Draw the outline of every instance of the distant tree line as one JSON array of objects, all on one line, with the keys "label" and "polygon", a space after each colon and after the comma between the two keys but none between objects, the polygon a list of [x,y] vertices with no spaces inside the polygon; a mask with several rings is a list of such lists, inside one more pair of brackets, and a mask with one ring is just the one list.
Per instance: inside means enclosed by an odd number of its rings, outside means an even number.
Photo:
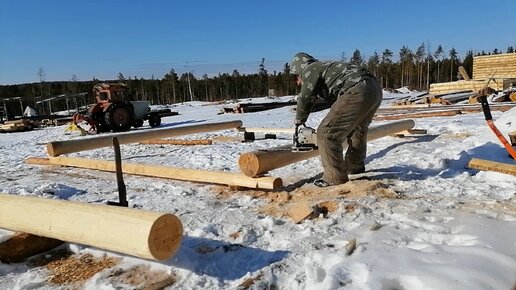
[{"label": "distant tree line", "polygon": [[[37,72],[40,82],[32,83],[0,86],[0,100],[8,98],[21,97],[28,105],[33,104],[38,100],[62,94],[76,94],[82,92],[91,93],[92,87],[99,82],[122,82],[128,85],[137,100],[148,100],[152,104],[167,104],[178,103],[192,100],[205,101],[216,101],[228,99],[247,98],[268,96],[273,91],[275,96],[292,95],[299,93],[293,77],[289,73],[289,63],[285,63],[282,71],[269,73],[265,66],[265,59],[262,59],[257,68],[257,72],[253,74],[242,74],[236,69],[231,73],[220,73],[215,76],[204,75],[198,78],[190,72],[179,75],[173,68],[160,79],[152,77],[148,79],[135,76],[125,76],[121,71],[114,80],[102,80],[95,79],[84,81],[79,80],[74,74],[70,81],[59,81],[45,82],[45,70],[41,67]],[[380,53],[376,51],[369,57],[365,57],[359,49],[355,50],[349,59],[342,53],[341,60],[367,67],[379,80],[384,88],[396,88],[407,86],[412,89],[423,90],[428,89],[430,83],[454,81],[458,79],[458,67],[463,66],[468,74],[472,75],[473,58],[474,54],[470,49],[461,60],[454,46],[447,51],[440,45],[432,52],[427,44],[423,43],[414,50],[406,46],[402,47],[396,55],[391,49],[386,49]],[[482,51],[475,55],[499,54],[504,52],[497,49],[488,52]],[[505,52],[512,53],[516,51],[511,45]]]}]

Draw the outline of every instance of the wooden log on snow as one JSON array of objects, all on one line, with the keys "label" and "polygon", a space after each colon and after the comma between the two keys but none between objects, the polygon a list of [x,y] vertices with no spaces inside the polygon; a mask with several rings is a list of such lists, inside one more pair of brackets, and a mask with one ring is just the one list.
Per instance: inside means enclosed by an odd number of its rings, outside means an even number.
[{"label": "wooden log on snow", "polygon": [[415,113],[406,114],[386,115],[379,115],[374,117],[374,120],[380,121],[389,120],[397,120],[404,119],[421,118],[434,117],[449,116],[453,116],[458,114],[462,114],[460,110],[447,110],[445,111],[439,111]]},{"label": "wooden log on snow", "polygon": [[18,263],[23,261],[32,256],[46,252],[55,248],[63,244],[63,241],[51,238],[43,237],[26,233],[17,232],[8,239],[0,244],[0,262],[5,263]]},{"label": "wooden log on snow", "polygon": [[[319,151],[315,150],[308,152],[291,152],[291,145],[272,148],[266,151],[262,150],[249,152],[242,154],[238,160],[240,169],[246,176],[253,177],[261,175],[271,170],[283,167],[293,163],[308,159],[319,155]],[[404,120],[376,126],[369,128],[368,135],[368,141],[373,140],[399,132],[413,128],[416,123],[412,120]],[[343,147],[347,148],[347,143],[343,143]]]},{"label": "wooden log on snow", "polygon": [[51,199],[4,194],[0,194],[0,228],[28,233],[49,238],[96,247],[102,249],[154,260],[167,260],[179,249],[182,237],[182,225],[180,220],[172,214],[140,210],[130,208],[97,204],[90,204]]},{"label": "wooden log on snow", "polygon": [[516,176],[516,164],[510,164],[498,162],[487,160],[475,158],[473,158],[468,162],[468,167],[474,169],[491,171],[503,173],[512,175]]},{"label": "wooden log on snow", "polygon": [[[171,179],[198,182],[219,184],[249,188],[260,189],[275,189],[282,186],[282,182],[281,178],[273,177],[268,177],[252,178],[239,173],[223,172],[193,169],[160,166],[123,162],[122,167],[122,173],[153,177],[166,178]],[[84,158],[62,157],[40,158],[29,157],[25,161],[30,164],[49,165],[56,165],[65,166],[98,170],[111,172],[115,172],[116,170],[114,161],[97,160]]]},{"label": "wooden log on snow", "polygon": [[189,140],[171,139],[156,139],[154,140],[150,140],[139,142],[139,144],[150,145],[210,145],[213,143],[212,140],[208,139]]},{"label": "wooden log on snow", "polygon": [[100,136],[92,138],[49,142],[47,145],[47,150],[49,155],[54,157],[64,154],[77,152],[99,148],[112,146],[112,140],[113,136],[117,137],[120,144],[136,143],[142,141],[170,137],[205,132],[228,129],[237,128],[242,126],[242,121],[230,121],[226,122],[214,123],[196,125],[181,127],[176,127],[150,130],[112,135]]},{"label": "wooden log on snow", "polygon": [[252,127],[250,128],[246,127],[242,127],[239,131],[249,132],[258,133],[279,133],[294,134],[295,129],[293,128],[266,128]]}]

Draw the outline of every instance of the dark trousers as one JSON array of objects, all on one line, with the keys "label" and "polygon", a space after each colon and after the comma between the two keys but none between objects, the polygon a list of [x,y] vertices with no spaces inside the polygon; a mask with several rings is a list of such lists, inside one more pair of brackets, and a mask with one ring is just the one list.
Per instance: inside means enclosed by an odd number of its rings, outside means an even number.
[{"label": "dark trousers", "polygon": [[[340,94],[327,115],[322,121],[317,130],[317,140],[324,172],[323,179],[331,184],[340,184],[348,181],[348,171],[364,166],[364,161],[366,156],[368,127],[370,124],[376,111],[380,105],[382,100],[382,91],[381,87],[376,79],[371,77],[363,80]],[[348,148],[345,155],[345,160],[343,154],[343,142],[347,142]]]}]

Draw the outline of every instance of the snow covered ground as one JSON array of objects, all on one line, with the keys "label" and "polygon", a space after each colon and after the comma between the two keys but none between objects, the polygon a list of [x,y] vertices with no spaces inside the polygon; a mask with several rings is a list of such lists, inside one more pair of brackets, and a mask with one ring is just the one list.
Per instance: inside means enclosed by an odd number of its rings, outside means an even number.
[{"label": "snow covered ground", "polygon": [[[331,190],[321,192],[319,198],[332,197],[334,208],[326,215],[297,224],[270,208],[279,204],[270,193],[251,190],[231,191],[227,187],[124,175],[130,205],[137,208],[173,213],[181,219],[184,227],[184,240],[178,253],[168,261],[154,262],[80,245],[65,244],[72,252],[121,257],[121,262],[112,269],[106,269],[80,284],[87,289],[135,289],[134,285],[124,284],[113,279],[114,271],[121,272],[141,264],[175,275],[176,282],[169,289],[357,289],[511,289],[516,282],[516,177],[499,173],[473,170],[464,168],[470,158],[475,157],[515,164],[486,124],[482,112],[446,117],[415,119],[417,128],[428,129],[428,135],[401,138],[385,137],[368,143],[367,173],[351,176],[351,183],[340,186],[350,194],[333,196]],[[86,202],[104,202],[118,199],[115,174],[82,169],[45,167],[24,164],[25,157],[47,157],[45,142],[87,137],[65,134],[63,125],[20,133],[0,134],[0,192],[12,194]],[[129,144],[121,146],[123,161],[234,172],[238,172],[237,160],[241,152],[291,143],[290,136],[277,135],[284,138],[261,140],[245,143],[220,141],[208,146],[169,146]],[[164,118],[162,126],[178,126],[241,119],[246,127],[293,127],[294,112],[288,107],[247,114],[217,114],[224,105],[210,105],[194,102],[171,107],[181,115]],[[66,286],[49,283],[49,272],[27,263],[14,264],[0,264],[0,289],[65,289]],[[310,181],[322,171],[317,157],[272,171],[271,175],[282,178],[286,187],[276,192],[286,192],[294,199],[303,200],[304,193],[316,190]],[[516,108],[504,113],[492,112],[498,128],[505,134],[516,129]],[[110,147],[69,155],[91,158],[114,160],[114,154]],[[235,130],[190,135],[184,138],[199,139],[238,135]],[[311,114],[308,124],[315,128],[327,111]],[[385,105],[403,95],[385,93]],[[356,250],[347,255],[349,243],[356,238]],[[0,241],[7,239],[11,232],[0,229]]]}]

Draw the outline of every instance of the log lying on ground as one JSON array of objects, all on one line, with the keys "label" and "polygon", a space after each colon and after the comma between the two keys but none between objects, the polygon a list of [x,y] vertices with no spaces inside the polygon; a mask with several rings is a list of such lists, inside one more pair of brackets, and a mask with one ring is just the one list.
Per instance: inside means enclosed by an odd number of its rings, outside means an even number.
[{"label": "log lying on ground", "polygon": [[82,203],[42,198],[12,195],[0,194],[0,228],[23,232],[73,243],[82,244],[147,259],[160,260],[167,260],[179,249],[182,237],[182,225],[180,220],[172,214],[147,211],[115,206]]},{"label": "log lying on ground", "polygon": [[127,133],[112,135],[100,136],[92,138],[49,142],[47,145],[47,149],[49,156],[58,156],[64,154],[77,152],[105,147],[112,146],[112,139],[115,135],[118,139],[120,144],[136,143],[142,141],[191,134],[205,132],[228,129],[237,128],[242,126],[242,121],[231,121],[227,122],[204,124],[181,127],[147,130],[139,132]]},{"label": "log lying on ground", "polygon": [[[274,177],[268,177],[252,178],[239,173],[222,172],[192,169],[160,166],[132,163],[122,162],[122,172],[128,174],[188,181],[219,184],[258,189],[275,189],[282,186],[282,179]],[[29,157],[25,161],[30,164],[51,165],[56,165],[92,169],[111,172],[116,172],[115,161],[96,160],[83,158],[63,157],[39,158]]]},{"label": "log lying on ground", "polygon": [[374,117],[374,120],[380,121],[391,120],[409,119],[414,118],[441,117],[442,116],[453,116],[458,114],[462,114],[460,110],[447,110],[445,111],[433,111],[429,112],[413,113],[407,114],[385,115],[379,115]]},{"label": "log lying on ground", "polygon": [[279,133],[294,134],[295,129],[293,128],[266,128],[252,127],[250,128],[246,127],[242,127],[239,131],[249,132],[258,133]]},{"label": "log lying on ground", "polygon": [[468,162],[468,167],[474,169],[491,171],[509,174],[516,176],[516,164],[510,164],[498,162],[487,160],[475,158],[473,158]]},{"label": "log lying on ground", "polygon": [[[239,159],[239,165],[240,169],[246,176],[253,177],[261,175],[271,170],[283,167],[293,163],[308,159],[319,155],[319,151],[315,150],[308,152],[294,152],[290,151],[291,145],[277,147],[267,150],[255,151],[242,154]],[[369,128],[368,135],[368,140],[373,140],[399,132],[413,128],[416,123],[412,120],[403,120]],[[343,143],[344,148],[347,148],[347,143]]]},{"label": "log lying on ground", "polygon": [[18,232],[7,240],[0,244],[0,262],[5,263],[18,263],[23,261],[32,256],[46,252],[55,248],[63,244],[63,241],[51,238],[48,238],[30,234]]},{"label": "log lying on ground", "polygon": [[208,139],[190,140],[168,139],[156,139],[154,140],[150,140],[139,142],[139,144],[150,145],[210,145],[213,143],[212,140]]}]

